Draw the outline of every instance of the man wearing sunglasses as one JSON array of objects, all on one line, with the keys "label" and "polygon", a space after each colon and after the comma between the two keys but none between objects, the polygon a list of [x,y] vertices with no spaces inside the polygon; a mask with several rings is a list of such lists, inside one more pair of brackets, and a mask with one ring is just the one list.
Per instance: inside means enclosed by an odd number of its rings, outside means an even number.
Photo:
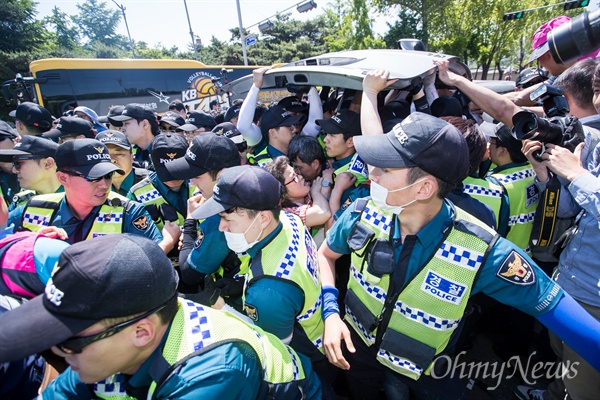
[{"label": "man wearing sunglasses", "polygon": [[177,297],[178,278],[168,259],[152,241],[133,235],[111,235],[89,242],[77,243],[63,252],[44,293],[21,306],[0,316],[0,362],[18,359],[50,348],[70,365],[42,394],[43,399],[129,396],[136,398],[165,398],[308,399],[320,399],[320,387],[308,361],[273,336],[230,315]]},{"label": "man wearing sunglasses", "polygon": [[64,229],[68,237],[66,242],[73,243],[109,234],[132,233],[144,236],[157,242],[168,253],[179,238],[179,228],[170,224],[164,229],[165,240],[142,205],[110,191],[112,178],[114,172],[124,173],[118,166],[112,163],[108,149],[103,143],[93,139],[79,139],[66,142],[59,146],[56,152],[57,178],[64,188],[65,193],[57,193],[35,196],[26,203],[9,213],[8,224],[14,223],[16,228],[22,227],[35,232],[43,226],[54,226]]},{"label": "man wearing sunglasses", "polygon": [[16,175],[22,190],[13,196],[12,202],[9,207],[10,211],[20,205],[24,205],[32,196],[39,194],[45,194],[63,192],[63,189],[56,175],[56,164],[55,159],[57,144],[49,140],[40,137],[32,136],[25,136],[10,150],[0,150],[0,161],[12,161],[12,172]]}]

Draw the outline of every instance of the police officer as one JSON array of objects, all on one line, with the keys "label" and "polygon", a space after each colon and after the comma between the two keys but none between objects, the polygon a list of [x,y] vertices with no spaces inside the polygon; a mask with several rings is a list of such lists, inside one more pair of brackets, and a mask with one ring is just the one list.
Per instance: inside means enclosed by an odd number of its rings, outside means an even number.
[{"label": "police officer", "polygon": [[13,360],[50,348],[71,366],[53,382],[42,395],[43,399],[89,397],[171,398],[302,399],[320,399],[320,387],[308,362],[273,336],[226,313],[210,309],[177,297],[177,277],[167,258],[154,242],[134,235],[111,235],[91,241],[78,243],[64,251],[44,293],[16,309],[3,314],[0,318],[0,362]]},{"label": "police officer", "polygon": [[97,134],[96,139],[105,144],[109,151],[112,162],[124,171],[123,175],[118,174],[113,176],[112,185],[112,190],[123,196],[127,196],[131,187],[143,180],[148,174],[146,169],[133,166],[133,158],[132,147],[125,135],[118,131],[110,130],[106,130]]},{"label": "police officer", "polygon": [[[322,275],[325,328],[324,341],[328,360],[346,370],[351,391],[356,398],[372,398],[383,385],[387,398],[401,398],[396,390],[408,387],[415,399],[469,398],[461,382],[447,378],[433,379],[436,356],[443,354],[461,318],[469,297],[478,291],[531,314],[588,357],[592,363],[600,364],[598,341],[592,338],[600,325],[541,271],[522,250],[500,237],[491,229],[444,199],[447,193],[467,175],[469,162],[468,150],[464,137],[454,126],[427,114],[413,113],[388,133],[354,138],[357,152],[371,167],[371,197],[357,201],[345,211],[330,231],[318,254],[319,266]],[[352,254],[351,276],[345,301],[346,309],[345,322],[340,319],[335,284],[335,261],[343,254]]]},{"label": "police officer", "polygon": [[96,132],[91,122],[78,117],[69,116],[65,116],[58,119],[56,126],[52,129],[42,134],[44,138],[58,139],[58,143],[60,144],[66,141],[76,139],[85,138],[94,139]]},{"label": "police officer", "polygon": [[24,204],[32,197],[37,194],[44,194],[62,192],[63,189],[56,175],[56,164],[55,159],[57,144],[49,140],[43,138],[32,136],[24,136],[15,146],[13,150],[0,150],[0,160],[11,159],[13,166],[13,171],[16,175],[22,190],[14,195],[9,210],[12,210],[18,206]]},{"label": "police officer", "polygon": [[187,139],[191,143],[192,139],[197,136],[205,132],[210,132],[217,124],[215,120],[212,116],[201,111],[191,111],[186,119],[184,124],[176,128],[176,131],[182,133]]},{"label": "police officer", "polygon": [[57,176],[66,193],[56,193],[34,196],[25,205],[18,207],[9,213],[8,224],[14,223],[16,227],[26,228],[32,231],[38,231],[41,227],[50,225],[63,228],[68,236],[67,242],[74,243],[106,235],[127,232],[143,235],[159,243],[162,249],[169,252],[179,238],[179,227],[170,224],[164,231],[164,239],[143,206],[115,193],[110,190],[112,177],[115,172],[124,173],[119,167],[112,163],[107,147],[99,141],[92,139],[78,139],[65,142],[56,151]]},{"label": "police officer", "polygon": [[221,218],[219,229],[224,233],[228,248],[239,254],[246,253],[250,258],[243,299],[245,312],[257,325],[278,337],[297,351],[310,357],[324,388],[324,398],[333,397],[330,385],[334,371],[328,366],[324,356],[322,342],[323,322],[321,316],[320,280],[316,262],[316,246],[309,232],[297,215],[281,210],[281,202],[284,188],[275,177],[262,168],[254,166],[240,166],[226,169],[219,176],[211,198],[202,204],[192,215],[195,219],[204,219],[218,214]]},{"label": "police officer", "polygon": [[16,118],[15,127],[20,136],[31,135],[38,136],[47,131],[51,128],[53,121],[52,116],[48,110],[38,104],[30,102],[22,102],[15,110],[10,112],[9,116]]},{"label": "police officer", "polygon": [[153,110],[143,104],[131,103],[126,105],[121,114],[112,116],[111,119],[123,124],[121,130],[126,136],[129,141],[134,146],[134,160],[140,167],[147,168],[151,165],[150,154],[150,145],[155,136],[160,133],[158,120]]}]

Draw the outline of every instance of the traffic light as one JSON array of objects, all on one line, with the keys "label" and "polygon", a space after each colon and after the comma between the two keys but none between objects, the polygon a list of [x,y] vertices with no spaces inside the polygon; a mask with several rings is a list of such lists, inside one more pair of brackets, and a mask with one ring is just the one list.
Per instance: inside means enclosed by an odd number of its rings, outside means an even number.
[{"label": "traffic light", "polygon": [[506,21],[518,19],[521,19],[524,15],[524,11],[515,11],[517,12],[512,12],[504,14],[503,16],[503,20]]},{"label": "traffic light", "polygon": [[577,8],[587,7],[589,4],[590,3],[589,0],[584,0],[580,1],[570,1],[564,4],[564,11],[569,10]]}]

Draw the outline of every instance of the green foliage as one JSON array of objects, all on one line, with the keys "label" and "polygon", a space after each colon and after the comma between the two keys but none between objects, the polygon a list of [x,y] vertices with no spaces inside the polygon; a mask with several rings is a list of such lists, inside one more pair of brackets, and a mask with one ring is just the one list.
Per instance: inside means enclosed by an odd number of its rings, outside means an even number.
[{"label": "green foliage", "polygon": [[15,51],[30,51],[42,48],[47,38],[46,32],[41,21],[36,21],[36,3],[31,0],[3,0],[0,6],[0,51],[10,52]]},{"label": "green foliage", "polygon": [[416,13],[408,9],[400,8],[398,12],[398,18],[394,25],[387,23],[388,28],[388,32],[384,35],[383,39],[385,42],[387,48],[397,48],[397,41],[404,38],[414,38],[423,40],[423,36],[422,25]]},{"label": "green foliage", "polygon": [[325,9],[325,16],[329,21],[329,25],[334,27],[333,31],[324,38],[330,51],[336,51],[352,49],[386,48],[386,43],[379,37],[375,38],[373,34],[372,27],[373,20],[369,15],[371,8],[366,0],[352,0],[348,2],[339,2],[331,8]]},{"label": "green foliage", "polygon": [[68,16],[57,7],[55,6],[52,10],[52,15],[45,18],[43,21],[45,25],[55,29],[52,33],[52,41],[56,47],[71,50],[79,46],[79,35],[77,29],[73,27]]},{"label": "green foliage", "polygon": [[79,11],[78,15],[72,16],[72,20],[79,28],[80,35],[90,44],[98,42],[108,46],[122,45],[122,39],[116,33],[116,29],[119,23],[121,17],[119,11],[110,9],[105,2],[101,2],[98,0],[87,0],[84,4],[76,4]]}]

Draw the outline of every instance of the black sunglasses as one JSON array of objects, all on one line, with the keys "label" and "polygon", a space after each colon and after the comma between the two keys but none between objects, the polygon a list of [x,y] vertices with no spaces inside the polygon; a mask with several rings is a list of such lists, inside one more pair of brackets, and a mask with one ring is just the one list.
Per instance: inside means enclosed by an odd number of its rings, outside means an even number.
[{"label": "black sunglasses", "polygon": [[99,177],[93,178],[90,177],[83,174],[71,171],[66,171],[62,170],[64,171],[59,171],[71,176],[80,177],[86,179],[88,182],[93,183],[97,183],[104,179],[108,180],[112,180],[113,176],[115,172],[113,171],[105,175]]},{"label": "black sunglasses", "polygon": [[43,157],[37,156],[24,156],[20,157],[14,157],[13,160],[13,167],[17,170],[21,169],[20,168],[20,163],[21,161],[32,160],[38,160],[42,158]]},{"label": "black sunglasses", "polygon": [[55,346],[64,353],[71,354],[78,354],[82,352],[85,347],[95,342],[112,336],[141,320],[159,311],[167,305],[162,303],[162,305],[132,319],[116,325],[98,333],[90,336],[70,338]]}]

